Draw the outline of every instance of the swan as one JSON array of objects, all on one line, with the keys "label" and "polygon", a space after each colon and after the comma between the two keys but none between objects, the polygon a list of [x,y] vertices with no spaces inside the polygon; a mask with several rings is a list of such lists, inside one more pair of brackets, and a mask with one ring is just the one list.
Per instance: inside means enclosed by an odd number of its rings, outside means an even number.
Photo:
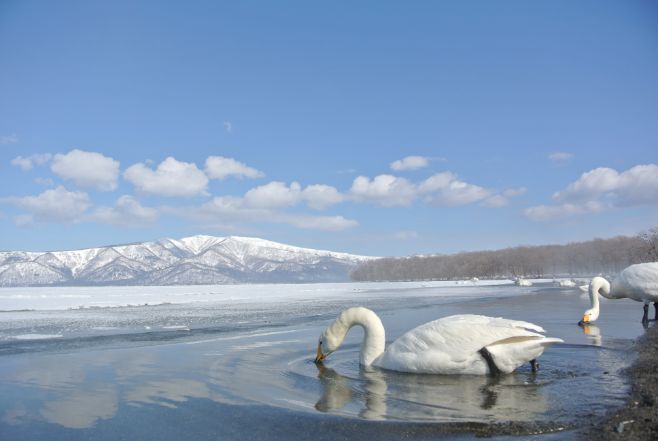
[{"label": "swan", "polygon": [[367,368],[372,366],[394,371],[424,374],[473,374],[477,375],[509,373],[529,361],[534,372],[538,366],[536,360],[548,346],[564,340],[544,337],[542,328],[531,323],[477,315],[455,315],[432,321],[409,331],[396,340],[385,351],[385,330],[379,317],[372,311],[363,307],[354,307],[345,310],[320,334],[315,362],[320,363],[330,354],[338,349],[350,328],[356,325],[363,327],[364,335],[360,352],[360,364]]},{"label": "swan", "polygon": [[603,277],[597,276],[592,279],[589,286],[589,292],[591,307],[584,312],[580,325],[593,322],[599,317],[599,303],[598,294],[610,299],[629,298],[637,301],[644,302],[644,313],[642,319],[643,324],[648,322],[648,311],[650,302],[654,302],[655,314],[654,320],[658,318],[658,262],[652,262],[632,265],[623,270],[611,283]]}]

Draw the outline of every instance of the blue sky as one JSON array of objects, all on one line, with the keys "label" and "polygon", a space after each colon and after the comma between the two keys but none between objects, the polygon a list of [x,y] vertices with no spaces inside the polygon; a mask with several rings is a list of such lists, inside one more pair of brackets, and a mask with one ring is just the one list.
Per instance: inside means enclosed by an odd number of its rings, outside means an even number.
[{"label": "blue sky", "polygon": [[0,250],[72,249],[199,234],[254,236],[301,246],[372,255],[403,255],[503,248],[508,246],[557,243],[636,233],[658,224],[658,5],[651,1],[562,1],[274,2],[51,1],[2,0],[0,12]]}]

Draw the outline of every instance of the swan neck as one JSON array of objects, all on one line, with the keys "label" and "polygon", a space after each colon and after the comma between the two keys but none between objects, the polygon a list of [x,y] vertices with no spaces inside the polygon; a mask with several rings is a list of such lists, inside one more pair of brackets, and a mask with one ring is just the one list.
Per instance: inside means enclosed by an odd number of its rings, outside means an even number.
[{"label": "swan neck", "polygon": [[346,309],[330,327],[329,330],[339,336],[344,337],[353,326],[362,326],[364,333],[360,353],[360,363],[365,366],[370,366],[384,353],[385,347],[385,331],[382,323],[378,316],[372,311],[366,308],[360,307]]},{"label": "swan neck", "polygon": [[590,284],[590,290],[589,288],[590,297],[592,301],[593,306],[595,300],[598,306],[598,296],[595,294],[599,294],[607,298],[613,298],[610,293],[611,289],[610,283],[606,279],[598,276],[593,278]]}]

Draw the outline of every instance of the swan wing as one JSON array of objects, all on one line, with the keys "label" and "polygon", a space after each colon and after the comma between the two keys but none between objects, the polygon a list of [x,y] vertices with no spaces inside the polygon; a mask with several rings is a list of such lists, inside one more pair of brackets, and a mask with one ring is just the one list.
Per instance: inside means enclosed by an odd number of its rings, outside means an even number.
[{"label": "swan wing", "polygon": [[[544,331],[541,327],[527,322],[476,315],[456,315],[426,323],[408,332],[392,343],[376,364],[383,368],[407,372],[452,374],[453,373],[470,373],[479,374],[486,373],[488,368],[479,352],[484,347],[488,347],[498,362],[503,362],[502,357],[510,358],[509,348],[514,347],[517,353],[513,354],[514,360],[505,360],[505,366],[499,366],[503,371],[510,372],[521,364],[534,358],[543,352],[544,346],[561,340],[549,339],[542,335]],[[523,359],[526,351],[518,349],[526,346],[539,348],[539,354]]]}]

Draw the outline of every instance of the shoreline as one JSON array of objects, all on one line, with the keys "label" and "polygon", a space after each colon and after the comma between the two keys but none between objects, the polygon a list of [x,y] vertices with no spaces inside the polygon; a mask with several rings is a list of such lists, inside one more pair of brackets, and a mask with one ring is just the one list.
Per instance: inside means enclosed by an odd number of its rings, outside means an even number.
[{"label": "shoreline", "polygon": [[608,412],[602,417],[592,422],[590,427],[584,428],[578,439],[587,440],[654,440],[658,434],[658,323],[654,322],[652,326],[644,334],[635,341],[635,349],[638,353],[638,357],[632,365],[625,370],[625,374],[629,380],[631,390],[625,405],[621,408],[615,409]]}]

